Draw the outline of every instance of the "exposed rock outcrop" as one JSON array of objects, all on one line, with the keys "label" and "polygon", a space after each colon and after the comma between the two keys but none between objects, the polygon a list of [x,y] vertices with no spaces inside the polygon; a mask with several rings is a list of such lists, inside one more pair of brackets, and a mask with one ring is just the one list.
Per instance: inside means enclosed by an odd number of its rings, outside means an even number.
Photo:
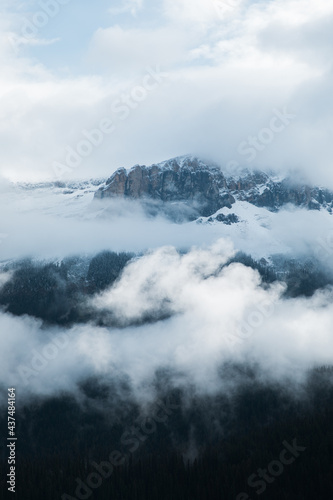
[{"label": "exposed rock outcrop", "polygon": [[[281,179],[263,172],[244,170],[240,175],[234,176],[226,175],[221,168],[214,164],[205,163],[197,158],[189,157],[182,157],[149,167],[137,165],[128,171],[123,168],[118,169],[94,195],[97,199],[122,197],[137,200],[158,200],[164,203],[173,202],[180,202],[194,209],[197,214],[203,216],[210,216],[223,207],[231,207],[236,200],[246,201],[258,207],[266,207],[274,212],[288,203],[308,208],[309,210],[324,208],[331,212],[333,207],[333,193],[325,189],[298,184],[290,178]],[[231,220],[224,223],[235,223]]]},{"label": "exposed rock outcrop", "polygon": [[133,199],[148,198],[165,202],[181,201],[197,207],[199,214],[208,216],[224,206],[230,207],[235,201],[234,197],[226,190],[226,180],[221,170],[213,165],[208,166],[197,159],[188,158],[183,160],[172,160],[163,164],[148,167],[137,165],[128,172],[124,168],[119,169],[107,180],[106,185],[97,191],[95,196],[100,199],[109,197],[125,197]]}]

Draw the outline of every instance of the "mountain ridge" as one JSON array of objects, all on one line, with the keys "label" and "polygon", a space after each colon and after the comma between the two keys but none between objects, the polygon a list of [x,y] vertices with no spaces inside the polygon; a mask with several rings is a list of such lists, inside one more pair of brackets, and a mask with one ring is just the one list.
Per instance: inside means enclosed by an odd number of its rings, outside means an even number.
[{"label": "mountain ridge", "polygon": [[95,193],[95,199],[116,198],[159,200],[164,203],[169,202],[182,202],[196,207],[200,216],[210,216],[223,207],[230,208],[237,201],[246,201],[258,207],[264,207],[272,211],[277,211],[286,204],[290,204],[312,210],[326,209],[331,214],[333,210],[333,192],[328,189],[301,183],[290,175],[283,177],[257,170],[244,169],[236,175],[229,174],[215,163],[205,162],[196,157],[186,156],[171,159],[161,163],[148,166],[142,165],[136,165],[128,170],[121,168],[115,171],[112,175]]}]

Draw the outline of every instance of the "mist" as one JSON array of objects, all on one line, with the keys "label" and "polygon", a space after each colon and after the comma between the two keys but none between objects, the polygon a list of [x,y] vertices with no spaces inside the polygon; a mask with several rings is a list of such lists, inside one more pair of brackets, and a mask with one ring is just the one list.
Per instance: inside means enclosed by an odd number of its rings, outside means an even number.
[{"label": "mist", "polygon": [[76,188],[51,188],[47,186],[30,188],[17,184],[3,184],[3,193],[0,200],[0,262],[30,257],[42,260],[60,260],[73,255],[93,255],[104,250],[140,253],[167,245],[186,250],[195,245],[212,244],[219,238],[230,239],[237,250],[247,253],[259,260],[263,257],[268,259],[275,254],[283,254],[290,257],[303,259],[310,256],[320,261],[326,267],[331,268],[333,221],[332,216],[325,210],[309,210],[286,205],[277,213],[248,204],[245,211],[236,204],[229,209],[224,209],[224,214],[239,213],[240,224],[230,226],[209,223],[199,224],[193,219],[200,218],[194,206],[188,206],[184,203],[162,203],[155,200],[144,200],[140,201],[124,199],[96,200],[93,192],[97,189],[75,183]]},{"label": "mist", "polygon": [[[77,31],[75,37],[82,42],[70,51],[58,40],[59,32],[74,43],[71,22],[75,24],[74,8],[67,7],[55,21],[57,28],[48,41],[53,55],[59,51],[58,58],[46,57],[43,49],[50,24],[44,33],[13,47],[9,41],[21,34],[16,32],[23,23],[25,6],[22,13],[5,6],[0,53],[3,70],[0,88],[4,114],[0,134],[2,145],[1,175],[13,180],[55,179],[54,162],[64,163],[68,149],[76,150],[86,133],[97,129],[105,118],[113,123],[112,133],[105,134],[102,143],[66,174],[66,179],[108,176],[118,167],[130,167],[137,163],[149,164],[187,153],[197,154],[218,161],[223,167],[232,162],[277,170],[298,169],[313,181],[332,188],[333,180],[328,158],[333,155],[329,132],[332,112],[330,94],[332,75],[330,56],[332,15],[332,6],[324,0],[319,0],[314,4],[285,0],[270,2],[237,2],[222,12],[218,9],[219,2],[197,2],[160,0],[152,23],[150,2],[141,2],[140,7],[104,12],[104,6],[94,12],[89,11],[90,25],[88,32]],[[287,126],[268,144],[258,150],[254,162],[241,152],[241,144],[268,127],[277,110],[293,116]],[[134,94],[149,71],[160,73],[155,89],[146,92],[146,97],[125,105],[126,98]]]},{"label": "mist", "polygon": [[[327,437],[333,434],[333,288],[332,51],[333,3],[324,0],[147,0],[82,1],[42,0],[2,2],[0,19],[0,406],[4,445],[0,450],[2,469],[1,486],[23,498],[91,498],[215,500],[221,498],[250,499],[266,490],[270,500],[332,497],[332,447]],[[111,175],[119,168],[159,164],[160,168],[138,168],[112,182]]]},{"label": "mist", "polygon": [[[153,397],[149,388],[157,371],[163,368],[173,373],[174,383],[181,387],[191,386],[200,394],[214,394],[222,390],[219,370],[223,365],[233,363],[245,366],[258,366],[262,379],[296,384],[302,382],[311,368],[332,363],[333,341],[331,334],[333,318],[332,289],[318,290],[311,298],[283,298],[284,283],[263,284],[257,271],[238,263],[225,265],[235,253],[230,242],[220,240],[209,247],[195,247],[183,255],[170,246],[151,251],[127,265],[118,281],[110,288],[88,300],[86,307],[105,312],[120,320],[121,328],[98,327],[94,324],[78,324],[69,328],[50,327],[29,316],[15,317],[3,311],[0,316],[1,336],[1,359],[0,384],[17,386],[23,400],[27,401],[32,395],[47,396],[59,394],[64,391],[79,396],[78,386],[83,380],[96,377],[100,380],[128,380],[137,399],[144,401]],[[238,384],[236,379],[225,381],[225,390]]]}]

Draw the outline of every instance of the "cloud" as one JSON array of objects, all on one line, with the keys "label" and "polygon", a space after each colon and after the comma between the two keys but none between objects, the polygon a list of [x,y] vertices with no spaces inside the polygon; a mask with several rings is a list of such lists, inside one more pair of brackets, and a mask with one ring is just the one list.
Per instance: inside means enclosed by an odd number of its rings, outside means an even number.
[{"label": "cloud", "polygon": [[190,26],[194,24],[198,27],[198,25],[203,27],[215,22],[217,17],[216,4],[210,0],[205,2],[201,0],[181,0],[174,2],[171,0],[164,0],[163,5],[166,18],[177,24],[184,26]]},{"label": "cloud", "polygon": [[39,38],[31,38],[31,39],[23,37],[18,36],[14,33],[8,35],[10,43],[11,43],[13,48],[15,52],[18,52],[22,47],[27,46],[46,46],[51,45],[58,42],[60,38],[47,39]]},{"label": "cloud", "polygon": [[283,286],[277,283],[268,287],[263,287],[257,272],[240,264],[232,264],[223,268],[232,251],[230,245],[222,240],[209,247],[194,248],[183,256],[171,248],[161,248],[130,264],[120,279],[114,286],[95,299],[95,306],[120,315],[124,322],[142,318],[162,307],[169,309],[173,315],[167,319],[138,326],[131,326],[120,329],[110,329],[89,325],[77,325],[67,330],[42,327],[40,322],[28,317],[16,318],[0,312],[1,332],[11,332],[11,335],[2,335],[0,342],[1,361],[0,382],[16,386],[24,398],[34,394],[54,394],[64,390],[76,393],[76,384],[88,377],[110,378],[126,377],[138,395],[146,394],[157,369],[167,368],[176,375],[177,384],[191,387],[204,394],[220,391],[219,368],[225,363],[253,364],[259,367],[263,378],[282,381],[291,380],[300,383],[310,367],[332,363],[332,335],[333,319],[332,290],[319,291],[312,298],[282,299]]},{"label": "cloud", "polygon": [[94,192],[98,187],[83,183],[70,183],[65,187],[57,187],[50,185],[36,187],[12,184],[2,180],[0,184],[0,261],[16,259],[30,256],[42,259],[61,259],[71,255],[93,254],[105,250],[132,252],[138,253],[169,245],[185,250],[194,245],[200,246],[205,242],[208,246],[221,237],[230,239],[237,249],[251,255],[258,260],[279,253],[300,258],[315,256],[324,265],[330,267],[330,258],[332,250],[330,235],[333,230],[333,218],[326,210],[318,211],[287,206],[278,212],[273,213],[264,208],[245,203],[236,203],[230,209],[224,208],[224,215],[236,213],[240,220],[239,224],[227,226],[222,223],[214,224],[199,224],[192,222],[173,223],[168,215],[176,215],[180,221],[183,213],[185,221],[189,213],[182,204],[160,205],[157,201],[144,205],[134,200],[94,200]]},{"label": "cloud", "polygon": [[[189,293],[192,287],[203,279],[210,276],[219,270],[220,266],[226,263],[234,254],[231,244],[222,240],[217,242],[209,249],[194,249],[188,254],[180,256],[174,247],[163,247],[151,253],[128,266],[124,273],[120,282],[108,292],[98,297],[92,302],[97,309],[112,309],[119,321],[138,321],[144,316],[152,315],[165,309],[166,313],[179,313],[183,311],[184,305],[184,299]],[[128,308],[129,301],[133,306]]]},{"label": "cloud", "polygon": [[272,22],[263,30],[258,38],[261,49],[278,57],[294,54],[295,59],[298,58],[315,67],[322,67],[331,63],[332,28],[333,22],[333,17],[332,13],[328,13],[324,17],[313,20],[308,20],[297,29],[291,24],[284,24],[281,22]]},{"label": "cloud", "polygon": [[[31,179],[53,177],[52,163],[62,159],[68,146],[74,147],[82,136],[82,130],[96,127],[102,118],[110,115],[110,103],[137,84],[149,64],[159,64],[162,71],[168,72],[170,78],[145,100],[90,157],[85,159],[77,172],[77,177],[108,176],[119,166],[129,167],[137,163],[148,164],[189,152],[214,159],[224,165],[231,161],[246,162],[238,153],[239,144],[265,127],[272,116],[273,109],[286,107],[297,116],[293,124],[256,158],[254,166],[280,169],[299,168],[312,178],[317,177],[322,183],[333,187],[333,178],[329,163],[332,152],[330,140],[331,102],[330,34],[333,6],[324,0],[317,1],[275,0],[271,2],[235,2],[235,7],[227,17],[220,17],[213,2],[183,0],[178,2],[161,1],[151,15],[147,3],[143,3],[134,26],[132,16],[124,16],[122,24],[93,27],[85,51],[78,56],[85,61],[84,73],[62,72],[53,66],[51,56],[47,65],[40,64],[37,57],[28,57],[33,52],[14,54],[7,36],[13,32],[13,22],[9,14],[1,21],[0,56],[2,74],[0,81],[0,98],[3,111],[0,123],[0,140],[3,145],[1,171],[6,177]],[[57,50],[55,44],[45,50]],[[48,25],[44,31],[47,39]]]},{"label": "cloud", "polygon": [[128,12],[132,15],[135,16],[142,9],[143,5],[143,0],[123,0],[121,5],[117,7],[111,7],[109,10],[110,13],[114,15],[122,14]]},{"label": "cloud", "polygon": [[215,233],[208,227],[201,227],[195,224],[186,226],[186,232],[181,224],[174,224],[162,217],[147,217],[139,203],[117,200],[108,204],[98,202],[91,204],[93,194],[89,193],[84,196],[82,192],[74,191],[74,199],[69,195],[62,195],[62,189],[50,195],[47,188],[38,192],[24,189],[10,189],[2,199],[0,222],[1,233],[7,237],[1,239],[0,256],[1,261],[23,258],[29,256],[44,259],[60,259],[70,255],[93,254],[103,250],[139,252],[169,244],[185,249],[204,240],[210,242],[215,239]]},{"label": "cloud", "polygon": [[104,29],[100,28],[94,35],[91,41],[88,57],[88,62],[96,67],[97,63],[99,69],[105,72],[116,75],[139,73],[146,67],[158,64],[164,68],[168,68],[182,62],[186,61],[187,55],[187,48],[191,43],[188,34],[181,30],[173,29],[171,26],[154,29],[139,29],[135,28],[125,29],[118,25]]},{"label": "cloud", "polygon": [[[12,276],[12,272],[0,272],[0,288],[4,286],[11,278]],[[1,235],[0,237],[1,239]]]}]

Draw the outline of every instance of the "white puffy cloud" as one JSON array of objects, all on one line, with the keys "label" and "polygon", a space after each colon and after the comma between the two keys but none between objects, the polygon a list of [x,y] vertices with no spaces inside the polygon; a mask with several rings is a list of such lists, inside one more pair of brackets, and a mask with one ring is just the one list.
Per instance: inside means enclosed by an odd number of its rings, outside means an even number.
[{"label": "white puffy cloud", "polygon": [[[212,1],[166,0],[158,3],[152,11],[149,2],[124,3],[122,7],[135,10],[137,17],[123,16],[92,30],[85,49],[77,56],[85,61],[84,74],[60,70],[52,65],[52,51],[49,62],[43,65],[27,51],[15,53],[7,36],[19,28],[12,15],[4,15],[1,22],[0,53],[2,72],[0,79],[1,110],[0,137],[2,148],[1,174],[14,179],[22,178],[53,177],[53,161],[63,161],[68,146],[75,147],[82,138],[82,130],[95,128],[103,117],[113,118],[110,109],[113,101],[140,83],[148,65],[158,65],[169,74],[169,79],[132,110],[128,119],[117,125],[115,132],[88,156],[74,175],[78,177],[108,175],[119,166],[129,167],[136,163],[150,163],[186,153],[200,154],[225,164],[231,161],[245,162],[237,151],[239,144],[250,136],[258,134],[269,122],[274,108],[287,106],[298,118],[258,156],[252,166],[280,168],[301,168],[309,175],[332,187],[330,124],[332,115],[330,93],[331,84],[330,47],[333,6],[325,0],[275,0],[270,2]],[[47,25],[42,36],[33,43],[50,43]],[[57,45],[53,44],[43,50],[56,50]],[[221,4],[228,7],[221,16]]]},{"label": "white puffy cloud", "polygon": [[[191,296],[193,286],[195,286],[205,278],[218,271],[220,266],[226,263],[228,259],[232,257],[234,253],[231,244],[221,240],[215,243],[210,249],[192,249],[191,253],[180,256],[174,247],[163,247],[141,258],[129,266],[125,271],[120,282],[108,292],[96,298],[93,302],[96,308],[109,308],[114,311],[119,321],[123,318],[127,321],[140,320],[142,316],[151,314],[164,308],[169,312],[176,313],[181,312],[188,306],[186,297]],[[127,307],[131,302],[132,308]],[[204,297],[204,292],[200,295]]]},{"label": "white puffy cloud", "polygon": [[73,391],[80,380],[89,376],[110,377],[126,376],[137,390],[150,386],[156,370],[167,367],[177,374],[179,382],[191,386],[204,393],[221,390],[221,384],[218,380],[218,369],[225,362],[250,363],[260,367],[262,376],[280,380],[302,381],[307,371],[314,366],[332,363],[333,342],[331,333],[333,324],[332,290],[320,291],[311,298],[282,299],[283,287],[278,284],[262,288],[258,272],[235,263],[221,269],[233,251],[228,243],[221,241],[210,247],[193,248],[188,254],[181,256],[171,247],[157,250],[130,264],[118,283],[95,299],[95,306],[120,315],[126,321],[139,320],[163,306],[172,313],[170,319],[119,329],[102,328],[92,325],[77,325],[67,330],[42,327],[40,322],[27,317],[17,318],[0,312],[0,351],[1,355],[0,383],[14,385],[27,396],[32,393],[48,394],[63,390]]},{"label": "white puffy cloud", "polygon": [[134,16],[142,9],[143,5],[143,0],[123,0],[119,6],[114,6],[109,9],[110,14],[122,14],[128,12],[132,15]]}]

